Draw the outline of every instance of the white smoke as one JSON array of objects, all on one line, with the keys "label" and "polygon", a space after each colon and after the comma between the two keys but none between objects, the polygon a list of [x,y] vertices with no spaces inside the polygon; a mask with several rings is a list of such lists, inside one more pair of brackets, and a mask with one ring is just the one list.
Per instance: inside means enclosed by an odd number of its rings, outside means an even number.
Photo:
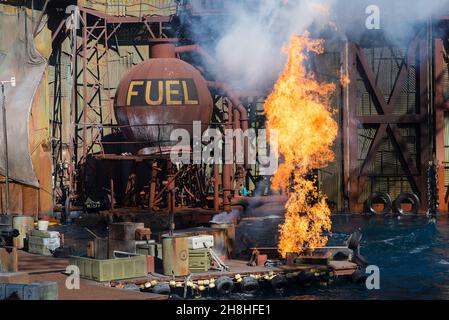
[{"label": "white smoke", "polygon": [[449,0],[417,0],[413,1],[403,0],[266,0],[254,1],[250,0],[236,1],[224,0],[225,9],[229,14],[224,18],[208,19],[203,23],[212,24],[206,26],[198,23],[194,26],[200,35],[196,40],[201,43],[205,29],[220,30],[220,34],[217,40],[205,48],[216,58],[218,64],[212,71],[217,79],[227,82],[240,89],[259,89],[269,87],[276,78],[283,65],[285,56],[282,52],[282,48],[293,33],[301,34],[311,28],[315,31],[328,29],[332,31],[332,37],[339,39],[345,39],[347,34],[355,39],[368,31],[365,27],[365,22],[367,15],[365,11],[367,6],[374,5],[378,6],[380,10],[380,26],[386,37],[392,42],[407,41],[413,36],[417,24],[424,23],[432,16],[449,14]]},{"label": "white smoke", "polygon": [[[266,82],[276,77],[282,66],[285,58],[281,51],[282,47],[293,33],[302,33],[313,23],[320,23],[325,24],[329,17],[320,5],[319,1],[299,1],[283,2],[268,0],[261,0],[258,5],[250,9],[245,2],[231,5],[227,9],[231,10],[230,17],[231,21],[230,26],[219,40],[214,49],[214,54],[219,64],[216,71],[222,77],[236,86],[246,88],[255,88],[266,85]],[[329,5],[334,1],[325,0]]]}]

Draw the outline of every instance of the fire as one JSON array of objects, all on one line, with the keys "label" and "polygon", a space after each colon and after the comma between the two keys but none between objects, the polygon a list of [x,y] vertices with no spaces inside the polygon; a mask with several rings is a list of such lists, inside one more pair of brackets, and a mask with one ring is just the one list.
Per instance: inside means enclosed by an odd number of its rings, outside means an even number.
[{"label": "fire", "polygon": [[347,74],[343,73],[341,73],[340,78],[340,83],[343,87],[347,87],[351,82],[349,76]]},{"label": "fire", "polygon": [[309,39],[309,32],[302,35],[295,35],[291,37],[289,45],[283,51],[288,54],[288,59],[284,69],[276,83],[273,91],[266,101],[264,106],[269,130],[277,130],[279,150],[283,160],[272,181],[273,188],[277,189],[288,190],[289,198],[286,204],[285,223],[279,226],[280,238],[278,249],[283,258],[288,253],[301,253],[306,248],[313,248],[319,246],[324,246],[327,242],[327,238],[323,233],[331,230],[330,210],[326,202],[326,197],[318,189],[316,176],[311,174],[312,170],[324,167],[335,158],[331,147],[337,135],[338,126],[332,117],[332,113],[330,100],[335,90],[335,84],[316,82],[313,73],[306,71],[307,53],[321,54],[324,50],[324,40]]}]

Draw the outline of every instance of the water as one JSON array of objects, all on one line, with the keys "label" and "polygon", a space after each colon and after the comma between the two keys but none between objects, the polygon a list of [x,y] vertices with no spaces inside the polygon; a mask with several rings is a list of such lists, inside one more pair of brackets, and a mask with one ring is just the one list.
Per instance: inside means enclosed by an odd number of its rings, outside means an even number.
[{"label": "water", "polygon": [[[353,231],[360,228],[363,234],[361,245],[361,254],[367,259],[370,264],[378,266],[380,270],[380,290],[367,290],[364,285],[353,284],[347,281],[338,281],[327,287],[315,287],[299,290],[291,294],[289,299],[449,299],[449,221],[446,216],[442,216],[433,221],[424,216],[404,216],[400,218],[390,217],[366,217],[359,215],[333,215],[332,236],[328,245],[341,245]],[[249,238],[256,238],[267,225],[267,217],[262,220],[252,219],[241,221],[240,233],[255,233]],[[264,244],[268,244],[273,237],[272,227],[281,221],[273,218],[269,234],[265,240]],[[254,240],[264,242],[262,238]]]},{"label": "water", "polygon": [[328,290],[320,291],[317,296],[323,298],[362,299],[449,299],[449,220],[445,217],[440,217],[434,221],[422,216],[404,216],[399,219],[391,217],[376,217],[368,218],[360,216],[333,216],[333,235],[330,245],[345,238],[356,228],[361,228],[363,235],[361,246],[361,254],[367,258],[369,263],[378,266],[380,270],[380,290],[368,290],[364,287],[354,288],[350,286],[333,287]]}]

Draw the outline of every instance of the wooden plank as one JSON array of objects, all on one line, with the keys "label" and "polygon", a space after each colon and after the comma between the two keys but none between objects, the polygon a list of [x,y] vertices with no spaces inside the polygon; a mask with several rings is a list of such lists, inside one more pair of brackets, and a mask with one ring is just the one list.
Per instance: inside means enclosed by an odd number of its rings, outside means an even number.
[{"label": "wooden plank", "polygon": [[17,248],[11,247],[1,247],[0,250],[0,263],[2,272],[18,272],[18,257]]}]

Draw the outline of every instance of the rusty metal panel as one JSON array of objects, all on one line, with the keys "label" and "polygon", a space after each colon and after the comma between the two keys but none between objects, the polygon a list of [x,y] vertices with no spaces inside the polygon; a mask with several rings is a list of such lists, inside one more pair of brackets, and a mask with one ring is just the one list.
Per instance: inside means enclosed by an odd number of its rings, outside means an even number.
[{"label": "rusty metal panel", "polygon": [[[335,93],[332,100],[332,104],[334,112],[334,118],[341,128],[342,123],[341,119],[342,105],[342,90],[340,81],[341,59],[341,45],[329,43],[326,46],[324,53],[315,57],[313,64],[313,68],[319,81],[330,82],[334,83],[336,87]],[[333,147],[333,151],[335,155],[334,161],[330,162],[327,167],[321,168],[318,172],[318,179],[320,188],[326,195],[330,206],[333,211],[342,211],[344,208],[343,204],[342,191],[343,178],[342,167],[342,133],[340,129]]]},{"label": "rusty metal panel", "polygon": [[448,65],[445,57],[447,56],[447,39],[436,39],[435,42],[435,143],[436,159],[438,163],[438,188],[439,193],[438,197],[439,203],[439,208],[440,212],[447,212],[448,208],[449,192],[448,194],[449,182],[449,103],[448,105],[449,97],[449,74]]},{"label": "rusty metal panel", "polygon": [[[8,41],[0,41],[0,63],[0,79],[8,79],[12,76],[16,76],[17,86],[13,89],[10,85],[5,88],[7,116],[7,131],[10,145],[15,147],[9,149],[9,173],[12,180],[31,186],[38,187],[39,185],[31,160],[29,138],[29,128],[28,123],[34,96],[45,71],[46,63],[42,56],[35,50],[33,38],[30,33],[31,23],[24,10],[20,10],[15,14],[0,13],[0,30],[9,30],[8,34],[2,32],[2,39],[8,39]],[[5,175],[5,154],[0,151],[0,174]],[[0,145],[4,145],[3,136],[0,135]],[[4,129],[0,122],[0,131]]]},{"label": "rusty metal panel", "polygon": [[351,132],[357,132],[357,141],[349,135],[349,166],[348,183],[350,210],[357,212],[363,211],[363,203],[372,192],[380,191],[387,192],[394,198],[401,192],[415,192],[421,199],[421,212],[425,212],[426,202],[426,170],[430,154],[428,146],[429,136],[426,95],[428,78],[426,61],[428,52],[424,39],[425,34],[416,35],[406,48],[392,47],[388,45],[368,48],[362,48],[354,44],[351,45],[349,71],[351,82],[349,89],[349,127]]}]

